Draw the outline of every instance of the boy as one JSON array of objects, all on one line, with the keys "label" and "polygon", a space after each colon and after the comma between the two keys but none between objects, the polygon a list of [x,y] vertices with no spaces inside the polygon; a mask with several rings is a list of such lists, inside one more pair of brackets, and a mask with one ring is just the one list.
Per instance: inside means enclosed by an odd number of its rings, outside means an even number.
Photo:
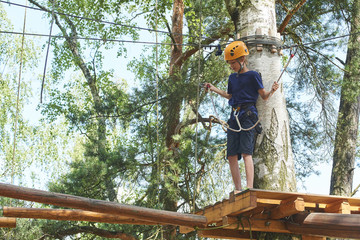
[{"label": "boy", "polygon": [[[274,82],[270,91],[265,91],[262,82],[261,76],[255,71],[250,71],[247,67],[247,56],[249,52],[245,44],[241,41],[234,41],[227,46],[224,51],[225,57],[225,61],[229,64],[231,69],[236,72],[230,75],[228,81],[228,88],[226,92],[217,88],[209,83],[205,83],[206,89],[214,92],[229,100],[229,104],[232,108],[230,119],[228,120],[229,128],[234,129],[239,129],[239,123],[243,129],[251,128],[257,121],[257,115],[256,102],[259,95],[265,100],[268,100],[271,95],[279,88],[278,82]],[[255,142],[255,127],[250,130],[234,131],[228,129],[227,134],[227,156],[233,181],[235,186],[235,194],[242,191],[241,180],[238,159],[244,158],[246,176],[247,188],[253,188],[254,174],[254,168],[252,156]],[[236,118],[238,118],[238,123]]]}]

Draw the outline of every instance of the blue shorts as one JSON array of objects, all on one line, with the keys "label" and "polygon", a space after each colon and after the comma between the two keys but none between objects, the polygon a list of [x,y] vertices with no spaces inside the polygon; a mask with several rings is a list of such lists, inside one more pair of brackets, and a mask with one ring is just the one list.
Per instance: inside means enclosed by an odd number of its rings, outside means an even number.
[{"label": "blue shorts", "polygon": [[[235,132],[229,129],[227,131],[227,157],[231,156],[238,155],[238,159],[241,159],[241,154],[247,154],[252,155],[254,150],[255,138],[255,129],[253,128],[252,130],[246,131]],[[255,123],[249,118],[250,117],[244,116],[239,118],[240,122],[242,128],[248,128],[252,127]],[[228,120],[229,127],[233,129],[238,130],[239,126],[236,120],[237,119],[232,118]]]}]

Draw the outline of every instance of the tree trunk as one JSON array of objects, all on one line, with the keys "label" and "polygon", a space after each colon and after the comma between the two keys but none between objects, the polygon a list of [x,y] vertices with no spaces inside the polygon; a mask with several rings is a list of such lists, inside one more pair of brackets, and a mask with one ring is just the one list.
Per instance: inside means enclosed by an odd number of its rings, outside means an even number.
[{"label": "tree trunk", "polygon": [[[355,160],[356,154],[356,145],[358,133],[360,101],[359,87],[360,81],[359,67],[360,61],[360,48],[359,35],[355,34],[350,36],[348,44],[348,48],[346,62],[346,69],[349,71],[344,74],[344,80],[342,85],[338,119],[337,124],[334,150],[333,157],[333,165],[331,179],[330,194],[335,195],[351,196],[352,190]],[[355,0],[352,6],[351,33],[357,33],[360,29],[360,0]]]},{"label": "tree trunk", "polygon": [[[259,114],[263,128],[262,134],[257,137],[254,155],[255,173],[255,187],[263,189],[287,191],[296,191],[296,186],[294,164],[290,139],[289,121],[283,89],[280,82],[280,89],[267,101],[263,101],[260,97],[257,103]],[[249,36],[258,35],[266,35],[272,37],[278,37],[275,16],[275,0],[267,0],[265,1],[249,1],[240,6],[236,6],[239,11],[239,22],[235,23],[239,29],[238,38]],[[259,46],[248,46],[250,51],[249,60],[249,69],[257,71],[261,73],[265,89],[270,90],[271,86],[279,77],[281,70],[280,56],[277,51],[272,51],[271,46],[264,45],[260,48]]]},{"label": "tree trunk", "polygon": [[[259,97],[257,104],[259,115],[263,129],[262,134],[257,136],[253,158],[255,167],[254,187],[262,189],[285,191],[296,191],[296,185],[294,165],[290,138],[289,121],[283,89],[280,81],[280,88],[268,101],[264,101]],[[226,0],[227,8],[233,19],[238,19],[238,22],[234,22],[237,30],[238,38],[240,38],[257,35],[265,35],[271,37],[281,37],[277,32],[275,6],[275,0],[251,1],[243,1],[232,6],[230,5],[230,1]],[[279,53],[268,45],[259,46],[253,45],[248,45],[250,53],[248,66],[250,70],[254,70],[261,73],[265,90],[269,91],[274,81],[277,80],[281,72],[281,61]],[[281,236],[271,236],[271,239],[281,239]],[[264,239],[268,238],[266,234],[262,234]]]},{"label": "tree trunk", "polygon": [[[162,106],[166,129],[166,146],[170,151],[177,147],[174,143],[173,137],[175,134],[176,128],[180,121],[181,98],[177,92],[176,86],[181,80],[181,75],[180,73],[182,65],[182,61],[176,61],[181,58],[183,50],[182,51],[183,37],[182,35],[183,31],[183,25],[184,5],[183,0],[175,0],[173,4],[172,24],[172,28],[171,32],[174,45],[171,48],[171,54],[169,74],[170,76],[172,91],[168,101],[164,101],[166,105]],[[177,211],[177,202],[170,192],[166,190],[164,185],[164,210]],[[176,228],[173,226],[165,226],[164,239],[175,239],[176,233]],[[174,188],[177,188],[177,182],[170,179],[169,185]],[[166,169],[163,171],[171,171],[170,169]]]}]

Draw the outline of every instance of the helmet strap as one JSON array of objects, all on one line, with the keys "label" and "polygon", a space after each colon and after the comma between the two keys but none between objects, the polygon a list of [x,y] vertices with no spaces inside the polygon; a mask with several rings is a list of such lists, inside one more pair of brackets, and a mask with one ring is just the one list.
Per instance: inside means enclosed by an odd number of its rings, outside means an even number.
[{"label": "helmet strap", "polygon": [[240,59],[237,59],[238,64],[239,62],[240,68],[238,72],[238,76],[240,74],[244,67],[244,63],[242,63],[238,60]]}]

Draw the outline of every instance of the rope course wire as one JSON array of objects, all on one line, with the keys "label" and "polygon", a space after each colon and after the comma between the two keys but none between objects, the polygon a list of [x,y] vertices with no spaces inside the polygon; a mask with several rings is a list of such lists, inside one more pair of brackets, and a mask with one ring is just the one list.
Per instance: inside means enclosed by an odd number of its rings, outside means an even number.
[{"label": "rope course wire", "polygon": [[40,103],[42,103],[43,93],[45,79],[46,73],[47,64],[48,58],[50,47],[51,42],[51,38],[53,27],[54,19],[54,15],[55,1],[57,0],[53,0],[52,3],[52,17],[50,27],[48,43],[47,48],[46,56],[44,66],[43,78],[42,80],[40,96]]},{"label": "rope course wire", "polygon": [[[198,47],[199,45],[200,44],[192,43],[186,43],[184,44],[170,43],[159,42],[139,41],[132,40],[116,39],[98,38],[92,37],[73,37],[74,39],[81,40],[100,41],[107,42],[105,41],[112,42],[128,43],[141,44],[155,45],[178,46],[189,46]],[[279,46],[279,49],[290,49],[302,46],[305,46],[322,42],[329,41],[354,35],[359,35],[360,33],[360,32],[354,32],[356,33],[351,33],[343,35],[333,37],[305,43],[289,45],[285,45]],[[50,36],[48,34],[30,33],[25,33],[10,31],[6,31],[0,30],[0,33],[5,34],[23,35],[27,36],[48,37]],[[209,49],[216,48],[217,52],[219,52],[219,44],[214,45],[210,44],[201,44],[200,46],[203,48],[211,48]],[[57,35],[52,35],[49,37],[54,38],[65,38],[65,36]],[[219,53],[217,53],[217,56],[222,55]],[[222,46],[224,45],[220,45],[220,47]]]},{"label": "rope course wire", "polygon": [[[265,44],[274,45],[281,49],[290,49],[296,47],[309,45],[314,44],[346,37],[353,35],[358,35],[360,32],[351,33],[332,37],[310,42],[306,43],[287,45],[281,45],[279,40],[275,38],[264,35],[257,35],[244,37],[236,40],[244,41],[247,44]],[[167,31],[148,28],[143,27],[139,27],[118,23],[79,16],[71,14],[67,14],[59,12],[54,11],[54,14],[57,14],[80,19],[98,22],[108,24],[117,25],[130,28],[141,30],[150,31],[167,34],[171,34],[175,35],[178,33],[170,33]],[[110,39],[88,38],[79,38],[77,39],[95,40],[110,41],[146,44],[174,45],[181,45],[179,44],[165,43],[159,43],[138,41],[118,40]],[[20,4],[14,3],[8,1],[0,0],[0,3],[5,3],[7,4],[39,11],[51,12],[53,11],[28,6]],[[216,48],[220,45],[220,46],[224,46],[229,42],[222,44],[212,45],[200,45],[203,47]],[[24,33],[27,35],[39,36],[43,36],[48,37],[48,35],[38,34],[34,34]],[[17,34],[21,34],[16,32],[0,31],[0,33]],[[181,35],[194,38],[198,38],[200,36],[194,36],[185,34],[181,34]],[[196,46],[199,44],[181,44],[183,46]],[[208,39],[218,40],[220,39],[206,38]],[[50,36],[53,37],[60,37],[58,36]],[[207,37],[200,37],[205,38]]]},{"label": "rope course wire", "polygon": [[198,127],[199,117],[198,119],[199,111],[198,113],[199,108],[200,94],[201,66],[201,58],[202,54],[201,47],[201,42],[202,22],[202,2],[203,1],[199,0],[200,7],[199,12],[199,41],[198,62],[198,67],[197,78],[198,82],[197,86],[196,103],[196,122],[195,133],[196,131],[195,138],[195,146],[194,167],[194,179],[193,186],[194,184],[193,197],[193,210],[195,214],[196,208],[196,193],[197,189],[196,184],[196,171],[197,167],[198,149]]},{"label": "rope course wire", "polygon": [[[160,143],[159,124],[159,76],[158,78],[159,72],[159,61],[158,44],[155,45],[156,53],[155,59],[156,65],[156,73],[155,71],[156,77],[155,75],[156,83],[156,140],[157,138],[156,145],[157,163],[157,167],[158,195],[158,202],[160,202],[160,196],[161,176],[161,169],[160,152],[160,148],[159,141]],[[155,33],[156,43],[158,43],[158,30],[157,32],[158,24],[158,0],[156,0],[156,7],[155,5],[156,11],[156,18]],[[158,226],[158,230],[160,233],[160,239],[162,240],[164,239],[163,234],[163,228],[160,224],[160,226]]]},{"label": "rope course wire", "polygon": [[14,127],[13,144],[12,162],[11,171],[11,182],[13,185],[15,170],[14,171],[15,164],[15,157],[17,137],[17,130],[19,114],[19,105],[20,97],[21,79],[23,62],[24,48],[25,37],[26,21],[27,17],[27,13],[26,8],[24,12],[23,31],[21,44],[20,63],[19,69],[18,86],[17,93],[16,106],[16,110]]},{"label": "rope course wire", "polygon": [[[72,37],[73,39],[82,40],[91,40],[95,41],[112,42],[128,43],[141,44],[156,45],[177,46],[191,46],[196,47],[199,45],[195,43],[193,44],[189,43],[187,44],[167,43],[160,42],[156,43],[156,42],[142,41],[115,39],[97,38],[93,37]],[[50,36],[48,34],[30,33],[26,33],[23,35],[28,36],[44,37],[48,37]],[[4,31],[0,30],[0,33],[7,34],[21,35],[24,34],[20,32],[8,31]],[[53,38],[66,38],[65,36],[57,35],[52,35],[49,37]],[[218,46],[216,45],[200,45],[203,47],[215,48]]]}]

